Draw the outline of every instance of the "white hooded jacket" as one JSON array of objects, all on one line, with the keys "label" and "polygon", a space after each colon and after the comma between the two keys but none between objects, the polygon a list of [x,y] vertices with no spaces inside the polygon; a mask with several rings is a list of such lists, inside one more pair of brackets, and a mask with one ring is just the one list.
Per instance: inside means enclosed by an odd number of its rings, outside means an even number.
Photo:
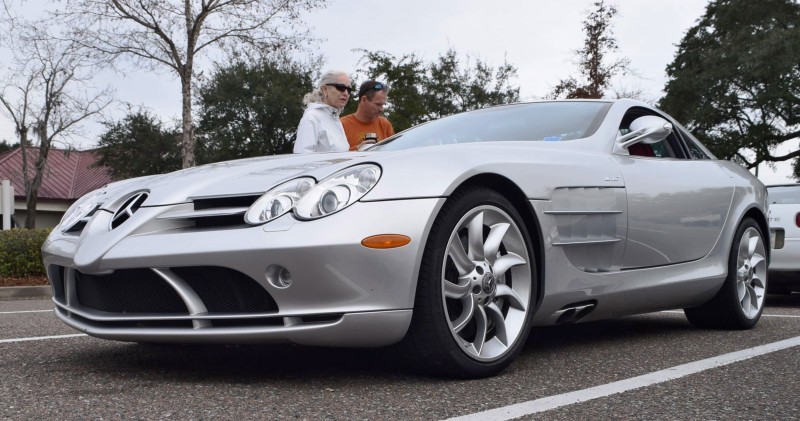
[{"label": "white hooded jacket", "polygon": [[297,153],[326,152],[340,152],[349,150],[349,145],[342,125],[339,119],[340,110],[327,104],[317,103],[309,103],[298,126],[297,135],[293,151]]}]

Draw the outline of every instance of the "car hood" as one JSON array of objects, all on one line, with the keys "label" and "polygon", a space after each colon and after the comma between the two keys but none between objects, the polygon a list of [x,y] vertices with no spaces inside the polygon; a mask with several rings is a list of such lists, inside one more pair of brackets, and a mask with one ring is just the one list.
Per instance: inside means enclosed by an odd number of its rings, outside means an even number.
[{"label": "car hood", "polygon": [[148,191],[149,196],[144,206],[160,206],[186,202],[192,198],[253,195],[260,195],[284,181],[303,175],[313,177],[319,180],[339,170],[363,161],[364,153],[344,152],[340,153],[310,154],[292,154],[252,158],[209,164],[165,174],[128,180],[108,186],[109,196],[124,196],[136,191]]}]

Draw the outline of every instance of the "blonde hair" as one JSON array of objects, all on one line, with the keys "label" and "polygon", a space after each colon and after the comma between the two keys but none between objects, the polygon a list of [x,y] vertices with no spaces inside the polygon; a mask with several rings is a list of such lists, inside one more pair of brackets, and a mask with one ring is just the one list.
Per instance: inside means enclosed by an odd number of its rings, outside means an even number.
[{"label": "blonde hair", "polygon": [[324,96],[322,91],[322,87],[330,83],[338,83],[338,79],[343,75],[349,77],[349,76],[346,72],[335,70],[329,70],[322,75],[316,87],[310,92],[304,95],[302,104],[307,105],[311,103],[323,103]]}]

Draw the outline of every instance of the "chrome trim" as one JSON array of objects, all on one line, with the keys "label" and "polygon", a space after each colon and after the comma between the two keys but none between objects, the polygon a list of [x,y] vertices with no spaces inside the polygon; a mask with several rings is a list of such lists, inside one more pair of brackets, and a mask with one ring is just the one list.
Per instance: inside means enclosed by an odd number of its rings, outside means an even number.
[{"label": "chrome trim", "polygon": [[[189,315],[185,314],[139,313],[114,313],[85,308],[86,307],[71,307],[58,301],[54,300],[55,305],[66,311],[86,319],[99,322],[142,321],[175,321],[201,319],[206,320],[227,320],[250,319],[279,318],[289,316],[278,316],[276,312],[268,313],[213,313]],[[320,316],[319,314],[296,316],[297,318],[308,317],[315,317]]]},{"label": "chrome trim", "polygon": [[605,210],[593,211],[571,210],[564,211],[560,210],[551,210],[549,211],[544,211],[545,214],[562,215],[593,215],[616,214],[620,214],[624,212],[617,210],[611,210],[603,211]]},{"label": "chrome trim", "polygon": [[619,238],[609,239],[587,240],[559,242],[553,242],[553,246],[564,246],[575,245],[598,244],[604,244],[613,243],[621,241]]},{"label": "chrome trim", "polygon": [[393,310],[370,312],[348,313],[342,315],[339,319],[327,322],[291,323],[284,322],[284,326],[263,326],[229,327],[207,329],[169,328],[114,328],[95,326],[68,316],[60,308],[56,308],[55,315],[70,327],[99,338],[133,342],[178,343],[236,343],[289,342],[305,345],[329,346],[369,347],[390,345],[401,340],[407,331],[411,318],[411,310]]},{"label": "chrome trim", "polygon": [[224,208],[216,208],[201,210],[179,211],[170,212],[160,215],[155,219],[182,219],[199,218],[221,216],[225,216],[241,214],[245,214],[249,207],[226,207]]}]

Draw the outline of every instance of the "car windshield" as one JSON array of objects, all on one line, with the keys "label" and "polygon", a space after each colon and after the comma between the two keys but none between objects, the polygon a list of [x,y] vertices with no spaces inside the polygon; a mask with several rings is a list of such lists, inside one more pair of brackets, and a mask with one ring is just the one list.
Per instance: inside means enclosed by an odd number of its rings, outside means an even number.
[{"label": "car windshield", "polygon": [[792,186],[780,186],[768,187],[769,202],[773,204],[800,204],[800,184]]},{"label": "car windshield", "polygon": [[597,102],[566,101],[562,102],[545,102],[507,105],[454,115],[411,128],[369,149],[370,151],[381,150],[399,150],[436,145],[500,141],[564,141],[588,137],[594,133],[601,123],[611,104],[606,102]]}]

